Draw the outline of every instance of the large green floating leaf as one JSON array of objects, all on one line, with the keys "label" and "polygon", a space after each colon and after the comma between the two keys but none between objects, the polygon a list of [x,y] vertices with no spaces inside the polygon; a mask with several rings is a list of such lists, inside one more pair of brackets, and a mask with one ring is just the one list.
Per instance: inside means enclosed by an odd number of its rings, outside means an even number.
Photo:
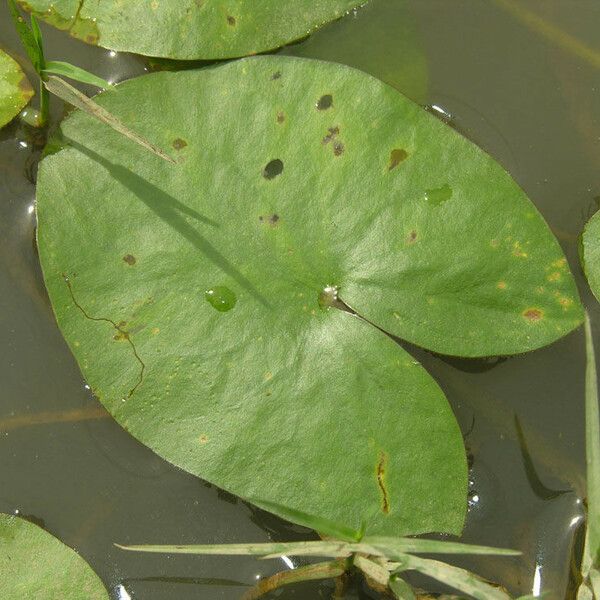
[{"label": "large green floating leaf", "polygon": [[600,212],[597,212],[588,222],[585,227],[582,237],[582,245],[581,262],[590,287],[596,298],[600,301]]},{"label": "large green floating leaf", "polygon": [[109,595],[102,582],[90,567],[76,552],[36,525],[18,517],[0,513],[0,597],[4,600],[109,600]]},{"label": "large green floating leaf", "polygon": [[27,78],[19,66],[17,62],[0,49],[0,127],[2,127],[12,120],[29,101],[33,95],[33,90]]},{"label": "large green floating leaf", "polygon": [[356,70],[326,63],[279,57],[260,57],[201,71],[155,74],[132,80],[96,97],[100,104],[150,140],[178,155],[178,165],[169,165],[79,113],[66,120],[62,129],[71,146],[42,161],[38,189],[39,247],[45,279],[60,326],[94,392],[123,426],[166,459],[253,502],[318,516],[358,530],[364,520],[367,534],[397,535],[433,530],[460,532],[465,508],[466,468],[461,436],[443,394],[428,375],[401,347],[368,323],[335,308],[326,309],[328,288],[337,286],[342,299],[374,323],[434,350],[468,356],[526,351],[551,342],[580,324],[581,308],[562,252],[538,213],[505,172],[483,152],[386,85]]},{"label": "large green floating leaf", "polygon": [[214,59],[244,56],[274,49],[305,36],[313,30],[363,4],[365,0],[294,0],[288,3],[277,0],[253,0],[244,2],[229,0],[97,0],[18,0],[21,6],[51,24],[86,42],[112,49],[133,52],[150,56],[184,59]]}]

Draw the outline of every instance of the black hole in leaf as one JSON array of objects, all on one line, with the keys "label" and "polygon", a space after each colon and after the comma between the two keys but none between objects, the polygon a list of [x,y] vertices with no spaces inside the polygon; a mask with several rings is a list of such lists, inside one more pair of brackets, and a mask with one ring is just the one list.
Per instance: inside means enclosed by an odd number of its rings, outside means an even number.
[{"label": "black hole in leaf", "polygon": [[265,178],[270,180],[275,178],[283,172],[284,166],[283,162],[279,159],[274,159],[268,163],[265,167],[263,171],[263,175]]}]

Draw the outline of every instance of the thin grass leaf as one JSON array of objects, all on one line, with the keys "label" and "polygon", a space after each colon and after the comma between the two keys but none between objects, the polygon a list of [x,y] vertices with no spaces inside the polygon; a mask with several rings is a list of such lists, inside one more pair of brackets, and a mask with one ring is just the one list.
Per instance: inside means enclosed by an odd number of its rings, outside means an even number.
[{"label": "thin grass leaf", "polygon": [[315,556],[344,557],[351,554],[353,545],[342,542],[315,541],[307,542],[273,543],[241,544],[191,545],[123,545],[115,544],[119,549],[130,551],[154,553],[183,554],[206,555],[243,555],[258,556],[266,558],[277,558],[283,555],[292,556]]},{"label": "thin grass leaf", "polygon": [[589,578],[594,595],[596,599],[600,599],[600,572],[596,567],[592,567],[589,574]]},{"label": "thin grass leaf", "polygon": [[314,530],[321,534],[335,539],[350,542],[356,542],[360,541],[364,533],[364,523],[359,531],[352,528],[330,521],[326,519],[268,501],[252,499],[252,503],[270,512],[284,516],[288,520]]},{"label": "thin grass leaf", "polygon": [[397,600],[416,600],[416,596],[411,586],[403,579],[397,575],[390,576],[389,587],[395,596]]},{"label": "thin grass leaf", "polygon": [[362,544],[366,545],[375,550],[372,554],[376,553],[387,557],[393,559],[395,554],[402,553],[450,554],[490,555],[503,556],[520,556],[521,552],[509,549],[498,548],[445,541],[422,539],[382,537],[373,537],[367,536],[362,539]]},{"label": "thin grass leaf", "polygon": [[388,586],[390,574],[385,568],[373,561],[359,554],[354,555],[353,564],[369,578],[383,586]]},{"label": "thin grass leaf", "polygon": [[585,393],[586,425],[586,455],[587,477],[587,526],[584,563],[587,571],[582,575],[587,576],[591,569],[598,566],[598,557],[600,549],[600,420],[595,353],[589,315],[585,314],[586,364]]},{"label": "thin grass leaf", "polygon": [[275,590],[287,585],[301,582],[332,578],[338,577],[345,573],[349,566],[348,561],[340,560],[320,563],[297,568],[292,570],[281,572],[260,581],[257,585],[242,596],[242,600],[255,600]]},{"label": "thin grass leaf", "polygon": [[464,569],[435,560],[422,558],[405,554],[401,570],[415,570],[427,576],[437,580],[478,600],[511,600],[509,595],[505,592],[472,573]]},{"label": "thin grass leaf", "polygon": [[[39,27],[36,29],[38,33],[34,33],[20,13],[14,0],[7,0],[8,4],[15,27],[28,56],[36,72],[40,73],[44,63],[43,53],[40,45],[37,40],[42,38],[39,33]],[[36,35],[40,36],[36,39]]]},{"label": "thin grass leaf", "polygon": [[60,61],[47,61],[43,73],[47,75],[52,74],[59,75],[82,83],[92,85],[104,89],[112,88],[112,84],[102,78],[91,73],[81,68],[66,62]]},{"label": "thin grass leaf", "polygon": [[171,163],[175,164],[175,160],[157,146],[127,127],[116,117],[83,94],[78,90],[60,78],[50,74],[44,84],[46,89],[68,103],[85,112],[113,129],[122,135],[141,146],[150,152]]}]

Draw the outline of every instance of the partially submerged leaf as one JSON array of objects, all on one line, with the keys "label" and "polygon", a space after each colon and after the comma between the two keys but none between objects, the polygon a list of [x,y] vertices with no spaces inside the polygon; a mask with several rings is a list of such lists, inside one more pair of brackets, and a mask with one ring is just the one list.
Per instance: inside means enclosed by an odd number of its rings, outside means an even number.
[{"label": "partially submerged leaf", "polygon": [[[118,93],[100,94],[95,100],[111,113],[124,115],[135,130],[178,152],[178,165],[167,165],[81,114],[70,116],[62,127],[69,147],[43,160],[38,181],[39,249],[46,282],[60,326],[93,390],[111,413],[130,432],[164,458],[240,496],[301,511],[358,530],[364,521],[367,534],[396,535],[436,530],[460,533],[465,512],[466,468],[463,444],[454,418],[438,386],[409,354],[369,323],[336,308],[342,301],[377,325],[435,351],[471,356],[523,352],[552,342],[581,323],[578,295],[560,247],[531,203],[499,165],[472,144],[384,84],[360,72],[333,64],[280,57],[259,57],[200,71],[152,74],[118,85]],[[429,203],[425,192],[447,186],[453,191],[443,202]],[[405,150],[405,159],[389,161],[395,150]]]},{"label": "partially submerged leaf", "polygon": [[0,50],[0,127],[2,127],[12,120],[30,100],[34,92],[27,78],[17,63],[6,53]]},{"label": "partially submerged leaf", "polygon": [[600,211],[595,213],[586,225],[581,239],[582,243],[581,250],[581,262],[590,287],[596,298],[600,302]]},{"label": "partially submerged leaf", "polygon": [[20,5],[50,24],[67,31],[76,38],[111,49],[133,52],[150,56],[183,59],[214,59],[244,56],[274,49],[307,35],[313,30],[363,4],[365,0],[295,0],[283,3],[279,0],[253,0],[249,2],[231,2],[227,0],[151,0],[128,0],[124,11],[122,0],[104,0],[100,2],[82,2],[78,0],[19,0]]},{"label": "partially submerged leaf", "polygon": [[0,513],[0,599],[9,600],[109,600],[108,592],[101,581],[86,562],[73,550],[36,525],[18,517]]}]

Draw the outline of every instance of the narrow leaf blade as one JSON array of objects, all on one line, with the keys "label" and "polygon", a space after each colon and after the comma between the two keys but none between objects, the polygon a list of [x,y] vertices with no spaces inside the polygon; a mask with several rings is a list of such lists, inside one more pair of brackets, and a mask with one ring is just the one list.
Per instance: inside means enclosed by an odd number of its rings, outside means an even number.
[{"label": "narrow leaf blade", "polygon": [[141,146],[150,152],[169,162],[175,164],[174,160],[160,148],[126,126],[116,117],[72,86],[60,78],[51,74],[44,83],[45,87],[51,92],[66,102],[74,106],[107,125],[122,135]]},{"label": "narrow leaf blade", "polygon": [[45,65],[43,72],[46,74],[53,74],[63,76],[82,83],[92,85],[103,89],[107,89],[113,86],[108,81],[81,68],[66,62],[60,61],[48,61]]},{"label": "narrow leaf blade", "polygon": [[38,74],[43,67],[43,55],[35,35],[20,13],[16,5],[15,0],[8,0],[9,7],[14,24],[22,43],[31,62]]},{"label": "narrow leaf blade", "polygon": [[406,555],[404,558],[401,570],[415,570],[447,585],[471,596],[477,600],[510,600],[509,595],[500,589],[492,585],[476,575],[464,569],[435,560]]}]

